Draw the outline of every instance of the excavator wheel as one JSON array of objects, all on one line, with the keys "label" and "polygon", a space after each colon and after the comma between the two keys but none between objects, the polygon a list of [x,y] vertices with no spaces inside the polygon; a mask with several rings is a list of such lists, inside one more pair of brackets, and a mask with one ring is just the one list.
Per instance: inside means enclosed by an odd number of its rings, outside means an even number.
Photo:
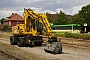
[{"label": "excavator wheel", "polygon": [[26,43],[22,37],[18,37],[18,44],[17,42],[19,48],[20,47],[27,47],[29,45],[27,44]]},{"label": "excavator wheel", "polygon": [[37,46],[41,46],[42,44],[42,42],[35,42],[33,43]]},{"label": "excavator wheel", "polygon": [[14,37],[12,36],[10,36],[10,44],[12,45],[16,45],[18,43],[14,42]]},{"label": "excavator wheel", "polygon": [[60,42],[50,42],[52,43],[47,43],[47,44],[44,49],[46,52],[51,52],[49,53],[57,54],[62,53],[62,43]]},{"label": "excavator wheel", "polygon": [[18,37],[18,47],[23,47],[23,42],[22,39],[23,41],[22,37]]}]

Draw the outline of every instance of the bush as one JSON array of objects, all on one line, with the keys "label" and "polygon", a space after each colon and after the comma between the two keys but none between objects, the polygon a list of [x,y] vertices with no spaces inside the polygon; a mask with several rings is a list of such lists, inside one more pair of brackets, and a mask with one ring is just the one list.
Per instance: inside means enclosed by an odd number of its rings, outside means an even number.
[{"label": "bush", "polygon": [[72,34],[67,32],[65,32],[65,36],[68,37],[72,37]]},{"label": "bush", "polygon": [[65,34],[60,32],[55,32],[55,35],[58,36],[65,37]]},{"label": "bush", "polygon": [[10,29],[9,25],[2,25],[1,30],[1,31],[5,31],[6,32],[10,31]]},{"label": "bush", "polygon": [[72,38],[81,39],[85,39],[90,40],[90,34],[82,34],[70,33],[66,32],[63,34],[59,34],[59,33],[54,35],[57,35],[55,36],[65,37]]},{"label": "bush", "polygon": [[85,39],[90,40],[90,34],[84,34],[82,38]]}]

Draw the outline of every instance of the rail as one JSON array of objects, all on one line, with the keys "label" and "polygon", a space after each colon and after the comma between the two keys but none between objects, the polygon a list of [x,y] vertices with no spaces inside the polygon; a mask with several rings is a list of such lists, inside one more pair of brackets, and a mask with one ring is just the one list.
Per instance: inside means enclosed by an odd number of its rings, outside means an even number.
[{"label": "rail", "polygon": [[4,56],[7,56],[9,60],[9,58],[12,58],[16,60],[24,60],[20,58],[10,54],[1,50],[0,49],[0,53]]}]

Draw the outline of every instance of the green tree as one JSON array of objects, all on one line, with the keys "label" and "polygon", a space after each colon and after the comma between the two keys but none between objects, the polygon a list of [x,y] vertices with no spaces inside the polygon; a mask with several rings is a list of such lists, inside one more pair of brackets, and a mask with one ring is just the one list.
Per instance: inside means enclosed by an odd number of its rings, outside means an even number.
[{"label": "green tree", "polygon": [[50,23],[53,23],[53,20],[52,20],[49,12],[46,12],[46,14],[47,18]]},{"label": "green tree", "polygon": [[3,22],[5,19],[6,18],[1,18],[3,19],[0,19],[1,24],[3,24]]},{"label": "green tree", "polygon": [[62,24],[67,24],[69,20],[66,16],[67,15],[60,10],[59,14],[58,12],[57,15],[57,16],[54,21],[53,24],[57,25]]},{"label": "green tree", "polygon": [[81,10],[79,11],[79,15],[86,20],[85,21],[84,23],[87,23],[90,27],[90,4],[86,6],[83,6]]},{"label": "green tree", "polygon": [[10,31],[10,29],[9,25],[4,25],[3,23],[1,30],[6,32]]},{"label": "green tree", "polygon": [[73,16],[72,19],[72,23],[77,24],[83,25],[85,23],[85,19],[84,18],[79,15],[81,14],[77,14]]}]

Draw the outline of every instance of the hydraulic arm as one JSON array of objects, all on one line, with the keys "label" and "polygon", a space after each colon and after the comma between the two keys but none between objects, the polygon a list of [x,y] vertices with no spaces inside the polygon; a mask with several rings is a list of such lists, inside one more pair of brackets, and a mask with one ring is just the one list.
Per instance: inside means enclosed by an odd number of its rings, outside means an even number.
[{"label": "hydraulic arm", "polygon": [[[50,23],[48,22],[47,17],[45,14],[36,13],[32,10],[31,9],[26,9],[24,13],[24,16],[26,20],[25,20],[25,24],[26,26],[25,27],[27,28],[27,30],[29,30],[28,26],[33,23],[33,20],[35,21],[36,20],[38,23],[41,23],[45,27],[45,29],[48,35],[48,37],[50,39],[53,39],[56,38],[53,31],[51,30]],[[29,20],[27,21],[28,18]],[[32,20],[32,19],[34,19]],[[31,19],[31,20],[30,19]],[[37,24],[37,23],[36,23]],[[38,27],[37,27],[38,28]],[[50,40],[49,41],[50,41]],[[51,41],[52,41],[52,40]]]}]

